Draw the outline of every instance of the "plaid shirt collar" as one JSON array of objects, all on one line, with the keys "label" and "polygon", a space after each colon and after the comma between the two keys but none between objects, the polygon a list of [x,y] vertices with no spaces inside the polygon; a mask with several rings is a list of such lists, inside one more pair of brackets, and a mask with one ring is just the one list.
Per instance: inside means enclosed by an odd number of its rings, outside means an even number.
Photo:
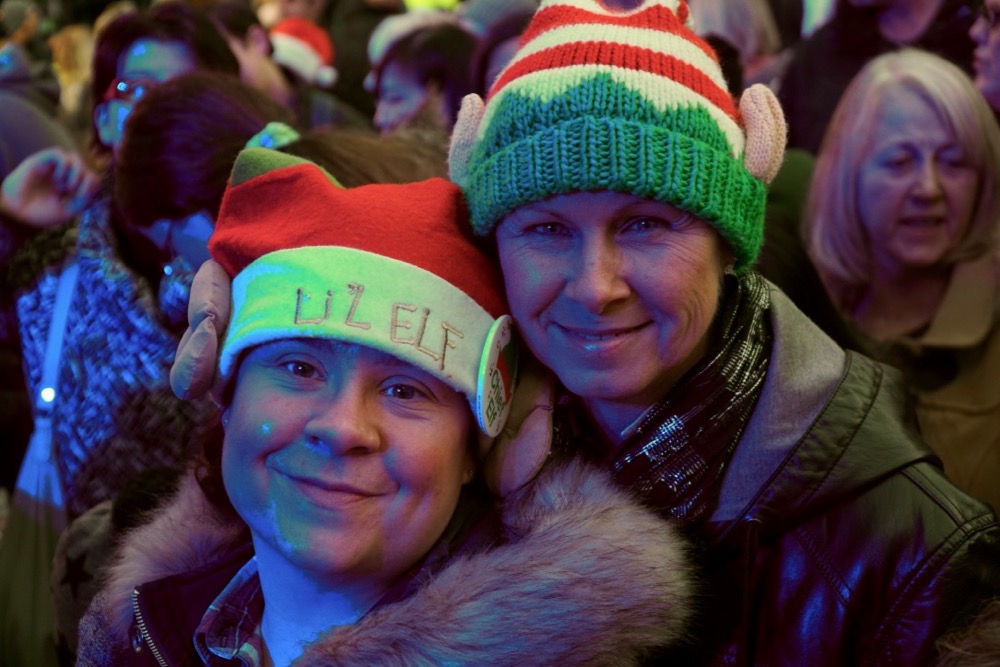
[{"label": "plaid shirt collar", "polygon": [[206,666],[213,667],[231,667],[234,662],[245,667],[260,667],[263,663],[263,642],[261,632],[261,625],[264,603],[255,556],[241,568],[205,612],[194,636],[195,647]]}]

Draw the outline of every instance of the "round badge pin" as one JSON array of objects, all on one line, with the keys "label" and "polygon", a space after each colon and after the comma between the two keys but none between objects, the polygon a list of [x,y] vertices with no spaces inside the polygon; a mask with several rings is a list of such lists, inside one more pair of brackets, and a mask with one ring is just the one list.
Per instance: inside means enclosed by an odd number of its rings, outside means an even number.
[{"label": "round badge pin", "polygon": [[508,315],[503,315],[494,322],[487,335],[477,377],[476,398],[476,418],[482,432],[491,437],[498,435],[502,429],[510,410],[512,394],[517,370],[517,358],[513,327],[513,319]]}]

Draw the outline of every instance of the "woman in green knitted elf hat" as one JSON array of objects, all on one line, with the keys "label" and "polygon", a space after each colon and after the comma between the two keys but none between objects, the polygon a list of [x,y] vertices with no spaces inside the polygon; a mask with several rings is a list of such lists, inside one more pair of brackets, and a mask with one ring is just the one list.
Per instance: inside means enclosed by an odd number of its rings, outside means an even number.
[{"label": "woman in green knitted elf hat", "polygon": [[[763,86],[750,87],[736,105],[727,93],[715,54],[692,31],[684,1],[544,0],[522,39],[520,48],[485,98],[467,96],[452,137],[451,172],[468,197],[474,231],[496,243],[513,316],[531,352],[556,375],[553,443],[589,453],[668,520],[680,524],[701,546],[704,588],[690,652],[697,664],[926,664],[938,637],[998,591],[981,579],[998,564],[1000,530],[990,509],[954,488],[909,424],[899,377],[893,370],[837,347],[782,294],[752,269],[761,244],[766,185],[781,162],[785,125],[776,99]],[[500,492],[515,488],[547,457],[546,443],[535,441],[503,458],[521,464],[497,471]],[[538,405],[552,404],[541,392]]]}]

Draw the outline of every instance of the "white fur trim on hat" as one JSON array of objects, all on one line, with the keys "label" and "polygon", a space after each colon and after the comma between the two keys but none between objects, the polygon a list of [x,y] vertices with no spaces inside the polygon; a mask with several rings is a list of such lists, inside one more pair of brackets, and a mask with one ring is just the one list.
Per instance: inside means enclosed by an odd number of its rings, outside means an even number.
[{"label": "white fur trim on hat", "polygon": [[273,49],[272,57],[275,62],[293,71],[301,78],[307,82],[324,87],[332,86],[337,80],[337,73],[335,69],[324,64],[319,54],[305,41],[289,35],[278,33],[271,33],[270,38]]}]

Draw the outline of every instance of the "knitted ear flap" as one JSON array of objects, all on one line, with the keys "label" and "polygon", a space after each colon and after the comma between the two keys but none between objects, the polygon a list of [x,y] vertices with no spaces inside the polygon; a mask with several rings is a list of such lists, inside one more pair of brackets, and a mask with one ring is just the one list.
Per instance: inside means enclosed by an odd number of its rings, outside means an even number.
[{"label": "knitted ear flap", "polygon": [[744,165],[751,174],[765,183],[769,183],[775,176],[783,160],[787,136],[787,128],[780,104],[771,90],[762,84],[754,84],[744,91],[739,102],[739,107],[746,131],[746,142],[744,156]]},{"label": "knitted ear flap", "polygon": [[451,181],[462,187],[467,181],[469,161],[485,108],[482,98],[477,93],[470,93],[464,98],[451,135],[448,160],[449,166],[449,176]]}]

